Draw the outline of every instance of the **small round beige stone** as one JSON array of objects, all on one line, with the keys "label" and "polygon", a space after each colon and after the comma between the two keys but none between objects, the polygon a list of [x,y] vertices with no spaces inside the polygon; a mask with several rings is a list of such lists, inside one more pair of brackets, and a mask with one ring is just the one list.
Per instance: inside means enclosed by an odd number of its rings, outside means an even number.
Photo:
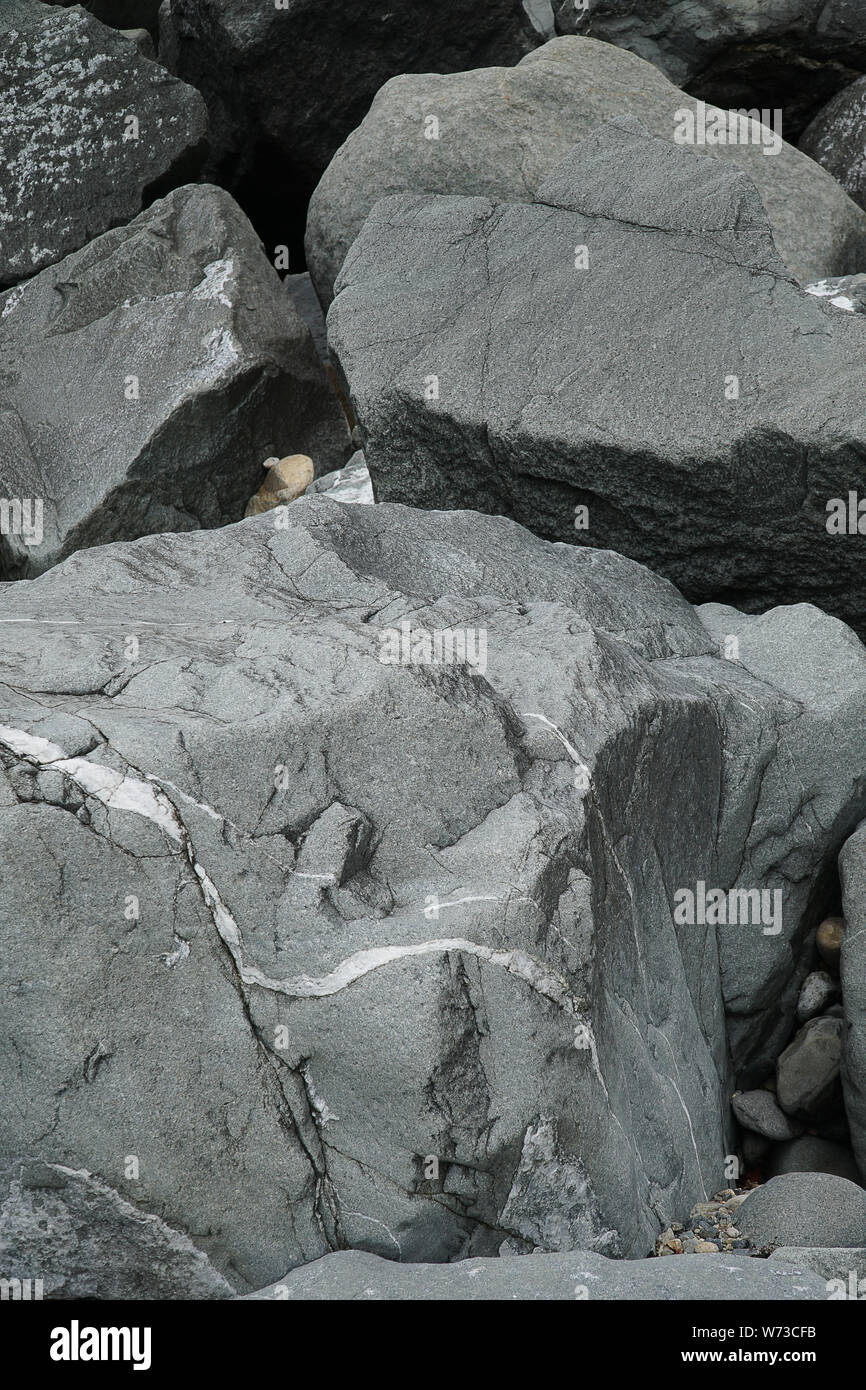
[{"label": "small round beige stone", "polygon": [[836,916],[832,916],[823,920],[818,929],[816,941],[818,952],[825,963],[835,971],[838,971],[841,949],[845,926],[843,918]]}]

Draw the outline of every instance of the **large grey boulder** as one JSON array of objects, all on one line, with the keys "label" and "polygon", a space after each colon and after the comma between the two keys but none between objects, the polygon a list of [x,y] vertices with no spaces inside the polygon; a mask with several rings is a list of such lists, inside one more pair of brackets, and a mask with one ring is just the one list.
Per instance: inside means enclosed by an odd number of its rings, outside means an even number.
[{"label": "large grey boulder", "polygon": [[648,135],[634,118],[625,117],[590,134],[544,181],[533,203],[498,203],[488,199],[406,195],[383,199],[373,210],[342,268],[328,319],[329,343],[347,379],[377,499],[438,508],[464,506],[510,515],[551,539],[613,547],[666,574],[693,600],[726,598],[754,611],[782,601],[810,600],[862,627],[866,601],[855,479],[866,433],[866,325],[861,316],[838,313],[800,290],[779,259],[757,192],[743,172]]},{"label": "large grey boulder", "polygon": [[783,108],[793,136],[829,97],[866,68],[866,9],[862,0],[728,0],[701,0],[683,6],[678,0],[590,0],[584,5],[571,0],[555,0],[557,28],[563,33],[583,32],[622,46],[649,60],[696,95],[724,106]]},{"label": "large grey boulder", "polygon": [[756,1249],[765,1250],[781,1246],[824,1247],[862,1247],[866,1242],[866,1190],[846,1179],[826,1173],[790,1172],[774,1178],[752,1191],[737,1211],[737,1227]]},{"label": "large grey boulder", "polygon": [[447,1265],[403,1264],[359,1251],[336,1252],[287,1274],[281,1281],[245,1297],[252,1300],[333,1301],[355,1300],[372,1301],[594,1301],[598,1300],[795,1301],[827,1299],[824,1268],[813,1270],[795,1250],[787,1261],[775,1263],[738,1256],[683,1255],[675,1258],[616,1261],[588,1251],[467,1260]]},{"label": "large grey boulder", "polygon": [[[624,50],[589,38],[562,37],[545,44],[512,68],[498,67],[448,75],[426,74],[394,77],[378,92],[368,114],[335,155],[312,196],[306,234],[307,261],[322,303],[330,304],[335,277],[374,203],[380,198],[402,192],[477,195],[510,202],[531,202],[545,178],[575,145],[603,123],[629,115],[639,118],[658,138],[673,142],[684,125],[680,112],[698,113],[698,101],[671,83],[655,66]],[[772,154],[757,138],[757,127],[748,127],[749,143],[703,144],[701,152],[749,175],[761,196],[780,256],[794,275],[804,283],[859,270],[866,264],[866,217],[826,172],[783,140]]]},{"label": "large grey boulder", "polygon": [[738,1092],[732,1099],[732,1107],[734,1114],[741,1125],[750,1132],[775,1141],[791,1140],[801,1134],[803,1126],[792,1119],[781,1110],[773,1094],[764,1088],[751,1091]]},{"label": "large grey boulder", "polygon": [[[0,1086],[16,1101],[1,1112],[0,1162],[24,1155],[91,1172],[144,1212],[188,1233],[232,1284],[253,1289],[341,1244],[408,1261],[542,1249],[645,1255],[661,1228],[722,1186],[726,1153],[727,1053],[715,926],[674,916],[672,897],[703,880],[726,888],[737,879],[752,824],[765,839],[761,785],[783,775],[800,798],[818,747],[788,745],[772,767],[780,723],[797,717],[789,697],[723,655],[696,613],[665,581],[616,554],[547,544],[502,518],[308,499],[233,527],[82,551],[34,582],[0,589],[0,865],[0,950],[12,988],[3,1011]],[[776,816],[777,845],[809,893],[821,874],[826,840],[782,805]],[[772,854],[749,886],[761,890],[779,881]],[[740,933],[772,941],[755,922]]]},{"label": "large grey boulder", "polygon": [[837,94],[818,114],[803,133],[799,143],[801,149],[830,172],[859,206],[866,207],[866,75]]},{"label": "large grey boulder", "polygon": [[0,146],[4,155],[0,184],[0,287],[13,284],[81,247],[108,229],[130,221],[154,198],[197,176],[206,154],[207,112],[201,94],[142,56],[131,40],[102,25],[80,8],[66,10],[28,0],[16,0],[0,9]]},{"label": "large grey boulder", "polygon": [[308,330],[293,309],[245,216],[224,190],[197,185],[174,191],[124,228],[113,230],[0,298],[0,577],[34,576],[78,548],[153,532],[217,526],[239,519],[260,480],[263,460],[296,452],[309,453],[321,474],[342,465],[348,451],[349,433],[341,407],[327,381]]},{"label": "large grey boulder", "polygon": [[285,197],[289,186],[310,190],[341,142],[364,116],[374,94],[386,79],[401,72],[447,71],[494,62],[513,63],[540,41],[519,0],[450,0],[446,6],[422,0],[308,0],[250,5],[249,0],[171,0],[171,50],[178,74],[204,93],[210,111],[215,158],[222,177],[235,184],[257,170],[262,157],[268,161],[269,175],[276,198]]},{"label": "large grey boulder", "polygon": [[42,1296],[54,1299],[227,1299],[236,1292],[185,1234],[171,1229],[154,1216],[145,1214],[106,1184],[85,1171],[76,1171],[54,1164],[24,1162],[0,1176],[0,1265],[6,1279],[40,1279]]},{"label": "large grey boulder", "polygon": [[845,1107],[850,1127],[852,1145],[862,1174],[866,1178],[866,822],[846,842],[839,856],[839,869],[843,894],[843,905],[847,927],[843,937],[840,969],[845,1026],[842,1056],[841,1075]]}]

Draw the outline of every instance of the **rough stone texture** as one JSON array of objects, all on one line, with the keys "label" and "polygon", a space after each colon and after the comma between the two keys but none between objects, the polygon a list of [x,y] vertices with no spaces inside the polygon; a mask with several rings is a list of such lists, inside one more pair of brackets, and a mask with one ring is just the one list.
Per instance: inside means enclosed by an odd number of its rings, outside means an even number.
[{"label": "rough stone texture", "polygon": [[225,1299],[235,1296],[235,1289],[219,1274],[186,1235],[171,1229],[157,1217],[142,1211],[86,1171],[75,1171],[55,1164],[21,1163],[0,1177],[0,1266],[6,1278],[41,1278],[46,1299]]},{"label": "rough stone texture", "polygon": [[[153,29],[157,21],[161,0],[83,0],[83,8],[89,11],[104,24],[119,29],[142,26],[147,29]],[[68,6],[77,2],[76,0],[56,0],[56,2]]]},{"label": "rough stone texture", "polygon": [[782,1246],[823,1247],[859,1247],[866,1244],[866,1193],[863,1188],[843,1178],[831,1174],[791,1172],[772,1179],[752,1192],[737,1211],[737,1224],[743,1235],[759,1250]]},{"label": "rough stone texture", "polygon": [[725,0],[702,0],[684,5],[678,0],[592,0],[584,12],[577,11],[572,0],[555,0],[557,27],[563,32],[586,32],[642,55],[696,95],[723,106],[784,108],[786,121],[794,136],[828,98],[866,68],[866,7],[863,0]]},{"label": "rough stone texture", "polygon": [[761,1089],[739,1093],[732,1098],[732,1108],[737,1119],[747,1130],[775,1141],[792,1140],[802,1133],[802,1125],[794,1121],[781,1110],[773,1094],[766,1090]]},{"label": "rough stone texture", "polygon": [[[241,1288],[257,1287],[341,1244],[408,1260],[579,1248],[640,1256],[662,1228],[721,1186],[725,1153],[726,1048],[715,928],[673,922],[671,896],[678,885],[734,882],[753,822],[765,840],[761,786],[779,788],[778,725],[794,713],[789,697],[720,655],[696,613],[664,581],[614,553],[549,545],[503,519],[301,498],[285,510],[285,530],[265,516],[224,530],[156,537],[80,553],[34,582],[1,589],[0,955],[9,979],[0,1087],[14,1101],[2,1110],[0,1161],[22,1153],[90,1171],[169,1224],[190,1232],[218,1270]],[[415,628],[484,632],[487,667],[383,663],[384,639],[409,619]],[[824,839],[779,803],[774,833],[805,894],[822,870]],[[791,795],[801,793],[827,741],[801,710],[801,744],[779,749]],[[138,1183],[120,1177],[128,1153],[140,1157]],[[752,886],[775,881],[771,859]],[[777,660],[766,617],[768,665]]]},{"label": "rough stone texture", "polygon": [[838,1298],[852,1296],[851,1271],[855,1274],[853,1294],[859,1301],[866,1293],[866,1247],[856,1248],[807,1248],[800,1246],[778,1247],[771,1253],[767,1262],[771,1268],[777,1265],[794,1266],[801,1270],[810,1271],[827,1282],[836,1281],[833,1288],[827,1290],[827,1296]]},{"label": "rough stone texture", "polygon": [[866,313],[866,272],[853,275],[833,277],[827,278],[805,287],[806,292],[826,300],[833,307],[847,312]]},{"label": "rough stone texture", "polygon": [[341,142],[366,114],[370,101],[383,82],[396,73],[453,70],[492,62],[511,63],[524,55],[539,39],[518,0],[450,0],[447,5],[430,4],[428,0],[334,0],[324,7],[318,0],[295,0],[279,11],[273,4],[251,6],[248,0],[171,0],[173,42],[179,75],[203,92],[209,105],[215,153],[224,176],[240,178],[261,151],[285,161],[283,177],[313,186]]},{"label": "rough stone texture", "polygon": [[317,351],[324,362],[328,361],[327,333],[325,319],[308,271],[301,274],[286,275],[283,283],[291,298],[297,312],[304,320],[310,329]]},{"label": "rough stone texture", "polygon": [[823,1013],[839,996],[839,984],[825,970],[811,972],[803,983],[798,1000],[797,1009],[797,1019],[801,1024]]},{"label": "rough stone texture", "polygon": [[799,144],[801,149],[830,172],[859,206],[866,207],[866,75],[840,92],[821,110],[802,135]]},{"label": "rough stone texture", "polygon": [[779,1058],[777,1065],[777,1094],[781,1107],[788,1113],[807,1119],[821,1119],[840,1107],[841,1096],[840,1065],[844,1024],[839,1018],[816,1018],[805,1024]]},{"label": "rough stone texture", "polygon": [[[866,433],[866,325],[860,315],[839,314],[800,290],[781,265],[756,190],[743,173],[648,135],[632,117],[595,130],[543,183],[535,204],[495,203],[483,198],[396,195],[375,205],[341,272],[328,320],[329,343],[348,382],[377,499],[438,508],[464,506],[511,515],[549,538],[617,548],[670,577],[692,599],[726,599],[750,610],[804,598],[862,626],[866,609],[862,536],[828,533],[828,501],[856,488]],[[588,529],[575,530],[576,507],[588,507]]]},{"label": "rough stone texture", "polygon": [[370,478],[363,452],[357,450],[343,469],[324,475],[312,483],[307,490],[308,495],[325,492],[336,500],[347,503],[371,505],[375,501]]},{"label": "rough stone texture", "polygon": [[784,1266],[740,1256],[683,1255],[676,1258],[617,1261],[586,1251],[469,1260],[447,1265],[401,1264],[356,1250],[331,1254],[289,1274],[279,1282],[246,1297],[253,1299],[356,1301],[436,1300],[457,1301],[516,1300],[523,1301],[638,1300],[755,1301],[794,1301],[827,1298],[826,1283],[822,1270],[812,1271],[798,1250]]},{"label": "rough stone texture", "polygon": [[841,960],[841,978],[845,1028],[841,1072],[845,1107],[850,1127],[852,1145],[862,1174],[866,1177],[866,823],[863,823],[845,844],[839,857],[839,869],[843,892],[843,903],[847,929],[843,937]]},{"label": "rough stone texture", "polygon": [[[696,111],[696,99],[671,84],[656,68],[631,53],[591,39],[559,38],[534,51],[514,68],[498,68],[447,75],[426,74],[395,77],[382,88],[362,122],[335,155],[311,199],[306,236],[307,262],[322,303],[330,303],[337,273],[374,203],[380,198],[403,192],[475,195],[511,202],[531,202],[548,173],[600,124],[629,115],[639,118],[655,136],[672,142],[678,126],[676,111]],[[727,168],[746,171],[760,193],[780,256],[794,275],[804,283],[862,269],[866,262],[866,218],[825,171],[786,142],[777,154],[766,155],[758,143],[705,145],[700,150]],[[424,137],[431,115],[439,120],[438,140]]]},{"label": "rough stone texture", "polygon": [[834,1143],[811,1135],[806,1135],[773,1148],[769,1164],[769,1176],[776,1176],[790,1172],[821,1172],[833,1174],[859,1184],[861,1180],[858,1168],[851,1149],[841,1144]]},{"label": "rough stone texture", "polygon": [[304,451],[322,473],[342,464],[349,450],[349,433],[339,402],[327,383],[308,331],[293,309],[246,218],[227,193],[204,185],[174,191],[124,228],[114,230],[0,298],[0,498],[43,502],[42,533],[0,535],[0,577],[34,576],[76,549],[153,532],[217,526],[239,519],[258,484],[264,458]]},{"label": "rough stone texture", "polygon": [[[0,286],[11,285],[71,253],[110,228],[129,222],[154,198],[197,176],[206,153],[207,113],[201,95],[143,56],[129,39],[104,27],[81,9],[69,10],[19,0],[0,12],[0,146],[3,152],[3,177],[0,186]],[[138,118],[138,138],[130,138],[129,114]]]}]

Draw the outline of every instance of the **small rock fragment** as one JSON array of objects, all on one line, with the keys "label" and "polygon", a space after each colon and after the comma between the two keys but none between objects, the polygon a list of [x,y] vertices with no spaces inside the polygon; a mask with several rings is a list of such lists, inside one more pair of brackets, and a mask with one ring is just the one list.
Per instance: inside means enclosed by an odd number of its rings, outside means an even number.
[{"label": "small rock fragment", "polygon": [[818,929],[816,940],[817,949],[822,958],[831,970],[838,973],[840,956],[845,924],[843,918],[836,916],[831,916],[822,921]]}]

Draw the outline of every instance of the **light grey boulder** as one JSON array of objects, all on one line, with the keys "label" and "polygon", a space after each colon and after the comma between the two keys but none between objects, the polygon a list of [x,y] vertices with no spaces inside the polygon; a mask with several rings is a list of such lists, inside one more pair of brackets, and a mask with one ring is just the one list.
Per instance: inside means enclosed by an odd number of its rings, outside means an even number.
[{"label": "light grey boulder", "polygon": [[776,1074],[778,1101],[784,1111],[805,1119],[820,1120],[841,1108],[840,1065],[844,1027],[842,1019],[830,1017],[813,1019],[804,1025],[778,1059]]},{"label": "light grey boulder", "polygon": [[207,114],[201,95],[143,56],[129,39],[97,22],[81,8],[66,10],[28,0],[16,0],[0,12],[0,145],[3,151],[3,176],[0,182],[0,288],[17,282],[62,259],[112,227],[129,222],[153,199],[198,176],[206,154]]},{"label": "light grey boulder", "polygon": [[[3,1009],[0,1087],[17,1102],[0,1112],[0,1161],[23,1154],[90,1171],[139,1207],[192,1236],[219,1272],[241,1289],[260,1287],[340,1244],[407,1261],[577,1248],[640,1256],[663,1227],[720,1188],[731,1143],[723,1102],[730,1089],[716,931],[708,922],[676,922],[670,897],[680,885],[735,882],[743,843],[719,854],[731,831],[748,839],[758,790],[793,704],[771,685],[724,659],[696,613],[665,581],[615,553],[547,544],[501,517],[351,506],[317,496],[224,530],[155,537],[78,553],[34,582],[0,589],[0,865],[0,948],[15,989]],[[389,660],[408,623],[416,635],[474,634],[473,661]],[[781,752],[793,791],[827,742]],[[822,872],[822,839],[796,861],[806,893]],[[779,827],[779,850],[791,858],[804,826]],[[139,1179],[125,1180],[127,1155],[139,1158]],[[735,746],[741,760],[733,778],[725,759]]]},{"label": "light grey boulder", "polygon": [[806,292],[827,301],[832,307],[849,313],[866,313],[866,274],[860,273],[854,275],[831,277],[806,286]]},{"label": "light grey boulder", "polygon": [[827,1298],[823,1268],[813,1271],[798,1251],[782,1266],[741,1256],[710,1257],[703,1255],[617,1261],[587,1251],[467,1260],[445,1265],[399,1263],[358,1251],[336,1252],[288,1274],[279,1282],[246,1296],[248,1300],[332,1301],[595,1301],[599,1300],[800,1301]]},{"label": "light grey boulder", "polygon": [[0,575],[8,579],[36,575],[76,549],[153,532],[222,525],[240,518],[268,457],[304,451],[322,473],[342,465],[349,451],[349,432],[339,401],[328,383],[305,324],[296,315],[245,216],[225,191],[197,184],[173,192],[125,227],[110,232],[0,298]]},{"label": "light grey boulder", "polygon": [[283,281],[284,286],[289,295],[298,314],[307,323],[317,350],[323,362],[328,362],[327,333],[325,319],[308,271],[303,273],[287,275]]},{"label": "light grey boulder", "polygon": [[757,1250],[766,1250],[782,1246],[823,1247],[860,1247],[866,1244],[866,1190],[841,1177],[824,1173],[790,1172],[774,1178],[752,1191],[736,1212],[737,1227]]},{"label": "light grey boulder", "polygon": [[799,148],[829,171],[858,205],[866,208],[866,75],[842,90],[821,110],[802,135]]},{"label": "light grey boulder", "polygon": [[850,1147],[811,1135],[805,1135],[789,1142],[780,1144],[773,1149],[768,1166],[768,1172],[771,1177],[791,1172],[805,1172],[830,1173],[861,1185],[860,1174],[852,1151]]},{"label": "light grey boulder", "polygon": [[595,130],[544,182],[534,204],[498,203],[486,199],[403,195],[377,204],[348,255],[328,317],[329,342],[350,389],[377,498],[436,508],[465,506],[510,515],[551,539],[615,548],[666,574],[693,600],[730,598],[753,611],[781,601],[809,600],[861,626],[866,602],[859,532],[836,535],[839,507],[847,513],[866,430],[866,325],[860,316],[837,314],[798,288],[780,262],[756,190],[743,173],[648,135],[632,117]]},{"label": "light grey boulder", "polygon": [[[499,67],[452,74],[425,73],[396,76],[378,91],[370,110],[334,156],[310,200],[305,244],[308,265],[322,303],[330,305],[336,274],[376,200],[399,193],[435,193],[485,197],[510,202],[532,202],[547,174],[599,125],[629,115],[639,118],[655,136],[673,143],[684,126],[682,113],[698,114],[698,100],[675,86],[655,67],[623,49],[588,38],[562,37],[543,45],[512,68]],[[758,190],[781,258],[799,281],[808,282],[861,269],[866,262],[866,217],[825,170],[783,140],[772,155],[750,125],[747,143],[703,144],[700,151],[726,168],[746,171]]]},{"label": "light grey boulder", "polygon": [[279,9],[272,3],[250,6],[249,0],[171,0],[172,42],[178,74],[204,93],[210,112],[215,159],[222,177],[234,182],[257,170],[258,160],[266,160],[270,180],[282,179],[285,188],[310,191],[339,145],[366,114],[370,101],[385,80],[397,73],[434,70],[445,71],[492,62],[513,63],[539,42],[539,36],[519,0],[449,0],[448,5],[420,4],[415,0],[333,0],[325,7],[317,0],[295,0]]},{"label": "light grey boulder", "polygon": [[736,1093],[732,1099],[732,1109],[739,1123],[747,1130],[771,1140],[778,1141],[795,1139],[802,1131],[802,1125],[794,1121],[781,1110],[772,1092],[762,1089]]},{"label": "light grey boulder", "polygon": [[801,988],[797,1005],[797,1021],[803,1023],[821,1014],[825,1013],[839,996],[839,984],[825,970],[811,972],[806,978]]},{"label": "light grey boulder", "polygon": [[724,106],[784,108],[786,121],[794,136],[829,97],[866,68],[866,30],[863,0],[773,0],[701,0],[698,5],[681,5],[675,0],[592,0],[581,8],[572,0],[556,0],[557,28],[562,32],[590,32],[597,38],[618,44],[646,58],[696,95]]},{"label": "light grey boulder", "polygon": [[844,1038],[841,1075],[845,1107],[850,1127],[852,1145],[862,1174],[866,1177],[866,822],[846,842],[839,856],[839,869],[847,929],[843,937],[840,969],[844,1015]]},{"label": "light grey boulder", "polygon": [[327,474],[316,480],[306,489],[307,495],[326,494],[339,502],[369,505],[375,501],[368,469],[362,451],[357,451],[343,469]]},{"label": "light grey boulder", "polygon": [[235,1297],[235,1288],[215,1270],[186,1234],[171,1229],[156,1216],[143,1212],[113,1189],[86,1171],[77,1171],[55,1164],[22,1162],[0,1177],[0,1265],[6,1279],[42,1279],[42,1296],[55,1299],[215,1300]]}]

